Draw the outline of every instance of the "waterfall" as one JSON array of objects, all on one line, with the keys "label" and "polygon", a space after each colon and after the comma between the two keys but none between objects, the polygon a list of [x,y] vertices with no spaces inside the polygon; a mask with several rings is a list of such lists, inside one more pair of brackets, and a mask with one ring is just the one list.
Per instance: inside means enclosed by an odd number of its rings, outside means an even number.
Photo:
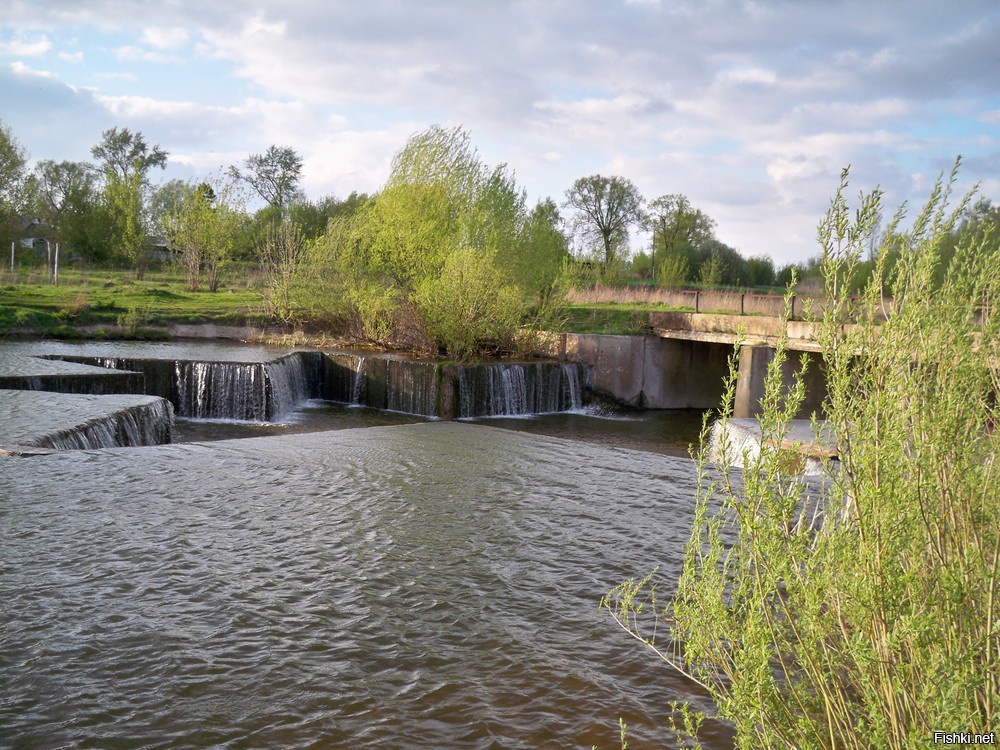
[{"label": "waterfall", "polygon": [[226,419],[261,422],[268,420],[268,386],[265,363],[200,362],[176,361],[174,365],[176,393],[176,406],[178,416],[200,419]]},{"label": "waterfall", "polygon": [[91,419],[80,425],[43,436],[29,443],[34,447],[68,450],[159,445],[171,442],[173,423],[173,409],[169,402],[161,398],[156,398],[147,403],[126,407],[107,415]]},{"label": "waterfall", "polygon": [[574,410],[582,407],[587,369],[583,365],[552,362],[504,363],[473,365],[446,365],[375,354],[296,352],[270,362],[213,362],[161,359],[90,357],[64,357],[69,360],[116,370],[140,373],[145,383],[145,393],[170,399],[177,417],[262,422],[278,420],[311,397],[429,417],[457,418],[538,414]]},{"label": "waterfall", "polygon": [[306,375],[303,357],[297,353],[285,356],[274,362],[268,363],[266,367],[266,375],[269,381],[271,397],[269,419],[276,420],[292,411],[295,406],[310,398],[310,387]]},{"label": "waterfall", "polygon": [[438,385],[437,369],[435,363],[386,359],[386,402],[385,406],[388,410],[429,417],[437,417]]},{"label": "waterfall", "polygon": [[361,405],[364,394],[364,388],[365,380],[364,376],[365,366],[368,360],[364,355],[357,356],[357,363],[351,388],[351,394],[349,403],[356,405]]},{"label": "waterfall", "polygon": [[583,370],[581,365],[546,363],[503,363],[463,367],[459,376],[459,417],[507,416],[558,412],[582,408]]}]

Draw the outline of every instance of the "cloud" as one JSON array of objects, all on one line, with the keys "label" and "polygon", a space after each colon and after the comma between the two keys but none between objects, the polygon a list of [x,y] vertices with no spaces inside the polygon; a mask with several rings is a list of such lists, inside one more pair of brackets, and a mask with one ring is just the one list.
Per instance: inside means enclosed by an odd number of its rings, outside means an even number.
[{"label": "cloud", "polygon": [[52,48],[52,43],[45,35],[31,39],[23,38],[17,38],[6,41],[0,41],[0,55],[12,57],[44,57]]},{"label": "cloud", "polygon": [[140,39],[143,44],[160,49],[170,50],[179,48],[187,44],[190,38],[190,34],[187,29],[178,27],[167,28],[161,27],[148,27],[143,29]]},{"label": "cloud", "polygon": [[[906,7],[855,0],[809,3],[780,0],[561,0],[490,3],[312,0],[280,2],[101,0],[85,3],[42,3],[8,0],[2,55],[17,41],[46,63],[29,67],[25,51],[19,67],[0,70],[0,99],[19,102],[16,130],[52,144],[46,113],[79,110],[78,126],[64,129],[64,150],[85,131],[84,155],[102,129],[115,124],[139,129],[172,153],[173,166],[195,169],[262,151],[271,144],[292,146],[305,157],[304,187],[317,195],[376,189],[387,174],[389,160],[410,134],[435,123],[465,125],[489,162],[507,161],[533,198],[560,197],[579,176],[618,171],[649,195],[683,192],[718,221],[720,238],[750,253],[773,252],[779,261],[812,252],[816,221],[825,209],[841,168],[851,163],[858,187],[882,183],[894,199],[911,198],[927,186],[913,175],[933,176],[963,150],[969,179],[995,191],[1000,94],[1000,7],[992,0],[967,0],[959,5],[917,0]],[[47,58],[52,50],[79,50],[72,58]]]}]

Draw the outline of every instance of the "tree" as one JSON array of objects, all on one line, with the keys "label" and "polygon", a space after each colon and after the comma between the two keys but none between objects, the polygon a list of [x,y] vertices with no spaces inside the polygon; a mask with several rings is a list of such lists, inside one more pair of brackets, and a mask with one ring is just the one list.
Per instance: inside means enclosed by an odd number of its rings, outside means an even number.
[{"label": "tree", "polygon": [[[722,717],[734,723],[737,747],[920,748],[943,727],[969,727],[981,732],[1000,726],[1000,635],[996,614],[1000,574],[1000,484],[996,470],[1000,449],[997,344],[1000,328],[995,301],[1000,293],[1000,236],[994,228],[983,231],[958,226],[968,198],[952,211],[949,182],[939,179],[926,206],[906,232],[899,230],[900,211],[881,240],[872,277],[857,298],[844,283],[863,260],[883,204],[879,190],[863,195],[855,212],[846,203],[847,171],[819,231],[825,299],[819,328],[828,393],[821,426],[838,461],[825,461],[815,481],[796,476],[803,457],[787,448],[791,422],[805,395],[801,376],[789,388],[783,374],[787,341],[779,337],[761,403],[759,451],[741,452],[731,437],[731,404],[736,378],[735,361],[715,442],[703,435],[697,502],[682,575],[664,608],[657,603],[652,578],[624,583],[604,602],[622,625],[710,691]],[[886,319],[882,292],[889,281],[896,292],[894,308]],[[669,647],[647,627],[669,621]],[[946,260],[943,251],[957,231],[954,253]],[[947,267],[941,283],[934,277],[941,264]]]},{"label": "tree", "polygon": [[128,177],[123,178],[112,172],[107,175],[103,193],[103,202],[107,215],[108,240],[111,245],[111,254],[133,268],[136,272],[137,278],[142,279],[145,272],[147,231],[143,196],[142,175],[138,172],[132,172]]},{"label": "tree", "polygon": [[395,156],[389,178],[381,191],[348,216],[331,221],[326,236],[316,245],[317,256],[324,269],[313,274],[317,279],[338,279],[343,287],[339,295],[352,301],[360,332],[383,345],[395,337],[462,359],[484,349],[513,347],[517,325],[527,309],[529,299],[540,291],[541,283],[521,275],[529,245],[524,239],[527,213],[524,194],[504,164],[491,168],[483,164],[465,129],[435,126],[413,136]]},{"label": "tree", "polygon": [[577,211],[575,225],[587,235],[600,241],[605,264],[610,266],[619,254],[619,248],[626,244],[629,228],[643,220],[643,199],[634,184],[626,178],[591,175],[577,180],[567,192],[565,205]]},{"label": "tree", "polygon": [[115,127],[103,132],[101,142],[91,149],[104,179],[104,208],[107,213],[108,242],[112,253],[133,267],[141,279],[145,270],[147,237],[149,233],[149,213],[147,209],[147,198],[149,191],[149,171],[154,168],[165,169],[168,153],[158,146],[149,147],[141,133]]},{"label": "tree", "polygon": [[234,165],[230,167],[230,174],[234,179],[242,181],[249,185],[263,200],[283,214],[296,195],[301,177],[302,157],[293,148],[271,145],[264,154],[251,154],[243,163],[243,170]]},{"label": "tree", "polygon": [[753,256],[746,259],[746,285],[752,287],[768,287],[775,285],[775,269],[773,261],[770,257],[764,256]]},{"label": "tree", "polygon": [[27,174],[26,167],[28,154],[14,136],[10,129],[0,120],[0,232],[14,240],[15,221],[25,206],[27,193],[26,188]]},{"label": "tree", "polygon": [[138,176],[143,187],[147,187],[148,173],[155,167],[165,170],[168,153],[156,145],[149,148],[141,132],[132,132],[127,128],[114,127],[103,132],[101,142],[90,149],[92,154],[107,177],[113,176],[125,183],[129,182],[133,176]]},{"label": "tree", "polygon": [[102,241],[105,231],[101,213],[95,175],[91,165],[81,162],[42,160],[36,164],[34,172],[38,213],[52,229],[54,238],[62,243],[64,247],[89,260],[100,260],[103,252]]},{"label": "tree", "polygon": [[179,255],[186,272],[189,289],[193,291],[200,286],[202,273],[207,273],[209,292],[217,291],[223,271],[233,262],[245,215],[233,202],[231,186],[221,183],[214,185],[208,182],[185,185],[177,197],[175,204],[162,222],[172,247]]},{"label": "tree", "polygon": [[687,197],[681,194],[665,194],[649,203],[647,224],[653,234],[653,244],[656,252],[670,252],[689,247],[696,247],[707,240],[714,239],[716,222],[701,210],[694,208]]}]

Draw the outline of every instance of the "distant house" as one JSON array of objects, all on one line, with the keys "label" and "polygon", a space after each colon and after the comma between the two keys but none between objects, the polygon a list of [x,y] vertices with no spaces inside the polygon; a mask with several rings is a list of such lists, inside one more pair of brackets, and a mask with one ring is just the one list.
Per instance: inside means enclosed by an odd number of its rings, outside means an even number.
[{"label": "distant house", "polygon": [[51,232],[51,227],[39,217],[23,216],[18,218],[16,227],[19,245],[24,248],[34,248],[38,254],[47,254],[47,235]]}]

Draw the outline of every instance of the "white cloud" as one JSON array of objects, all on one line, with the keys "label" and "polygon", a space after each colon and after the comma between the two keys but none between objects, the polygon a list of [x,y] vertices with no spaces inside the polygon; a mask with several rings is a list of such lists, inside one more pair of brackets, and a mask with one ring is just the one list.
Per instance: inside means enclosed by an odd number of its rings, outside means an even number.
[{"label": "white cloud", "polygon": [[8,66],[14,74],[19,76],[37,78],[56,80],[58,77],[53,73],[49,71],[35,69],[31,68],[20,61],[15,61]]},{"label": "white cloud", "polygon": [[143,44],[154,47],[158,49],[176,49],[183,46],[189,41],[190,37],[189,30],[178,27],[167,28],[161,27],[148,27],[143,30],[140,38]]},{"label": "white cloud", "polygon": [[7,41],[0,41],[0,55],[15,57],[44,57],[52,48],[52,42],[44,35],[33,39],[17,38]]}]

